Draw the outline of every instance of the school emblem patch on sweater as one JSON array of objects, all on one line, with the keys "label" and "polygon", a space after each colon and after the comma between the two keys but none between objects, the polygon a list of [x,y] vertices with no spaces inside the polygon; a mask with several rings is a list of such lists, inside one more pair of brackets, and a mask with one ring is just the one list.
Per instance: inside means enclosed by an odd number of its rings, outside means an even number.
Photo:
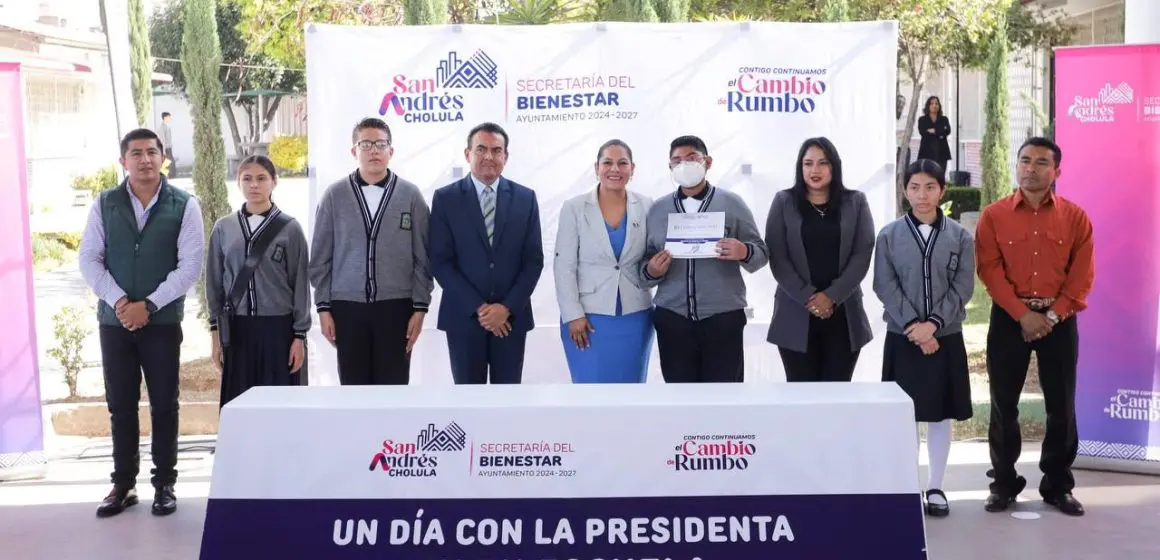
[{"label": "school emblem patch on sweater", "polygon": [[403,212],[401,216],[399,228],[402,230],[408,230],[408,231],[412,229],[412,216],[410,212]]}]

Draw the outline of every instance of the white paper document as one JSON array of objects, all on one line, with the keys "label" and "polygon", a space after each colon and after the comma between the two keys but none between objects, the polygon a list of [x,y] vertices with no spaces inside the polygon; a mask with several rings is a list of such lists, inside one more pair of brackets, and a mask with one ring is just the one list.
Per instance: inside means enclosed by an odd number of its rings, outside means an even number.
[{"label": "white paper document", "polygon": [[672,254],[673,258],[716,258],[718,255],[716,245],[725,235],[725,212],[698,212],[696,213],[670,213],[668,218],[665,248]]}]

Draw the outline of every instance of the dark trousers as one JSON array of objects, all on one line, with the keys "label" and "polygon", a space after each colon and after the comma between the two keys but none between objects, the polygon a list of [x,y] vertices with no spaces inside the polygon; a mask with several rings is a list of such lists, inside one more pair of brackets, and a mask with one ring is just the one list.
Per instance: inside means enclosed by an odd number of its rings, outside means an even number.
[{"label": "dark trousers", "polygon": [[728,311],[695,321],[675,312],[658,307],[653,314],[662,373],[666,383],[705,383],[744,382],[744,329],[747,319],[743,310]]},{"label": "dark trousers", "polygon": [[788,382],[847,382],[851,381],[861,349],[851,350],[850,338],[845,307],[839,305],[829,319],[822,319],[811,316],[809,326],[806,352],[799,352],[779,347],[779,351]]},{"label": "dark trousers", "polygon": [[106,399],[111,418],[114,468],[111,477],[114,484],[129,487],[135,486],[139,470],[140,457],[139,453],[140,437],[139,417],[140,385],[144,376],[150,406],[152,441],[151,453],[154,466],[151,482],[154,487],[174,484],[176,480],[180,351],[183,335],[180,324],[150,324],[134,332],[119,326],[100,325],[99,332]]},{"label": "dark trousers", "polygon": [[1026,485],[1026,480],[1017,475],[1015,465],[1021,453],[1021,435],[1018,422],[1018,402],[1026,379],[1031,352],[1035,351],[1038,361],[1038,369],[1046,413],[1046,429],[1039,466],[1044,475],[1040,484],[1041,496],[1054,496],[1072,491],[1075,485],[1071,467],[1078,453],[1078,439],[1075,412],[1075,395],[1079,337],[1076,316],[1058,323],[1046,337],[1029,343],[1023,341],[1021,325],[998,306],[992,306],[987,340],[986,358],[990,387],[991,408],[989,443],[994,479],[990,486],[992,492],[1007,496],[1017,495]]},{"label": "dark trousers", "polygon": [[345,385],[404,385],[409,384],[410,356],[406,348],[406,335],[409,322],[414,312],[413,303],[411,299],[395,299],[369,303],[340,301],[333,301],[330,312],[335,324],[336,347],[340,384]]},{"label": "dark trousers", "polygon": [[462,330],[447,331],[446,335],[453,379],[456,384],[520,384],[522,379],[527,332],[514,330],[505,337],[497,337],[481,327],[469,328]]}]

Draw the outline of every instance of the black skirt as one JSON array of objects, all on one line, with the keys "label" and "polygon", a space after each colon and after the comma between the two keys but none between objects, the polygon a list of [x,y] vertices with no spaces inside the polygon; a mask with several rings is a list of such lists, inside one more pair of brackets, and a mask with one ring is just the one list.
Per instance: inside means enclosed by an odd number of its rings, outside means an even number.
[{"label": "black skirt", "polygon": [[276,386],[299,385],[301,372],[290,374],[290,351],[293,339],[293,316],[236,316],[231,320],[230,346],[223,350],[224,364],[221,382],[220,407],[224,405],[253,386]]},{"label": "black skirt", "polygon": [[948,419],[963,421],[973,416],[967,353],[962,332],[938,337],[939,350],[931,355],[924,355],[920,347],[908,340],[905,335],[891,332],[886,335],[883,359],[883,381],[896,382],[913,400],[917,422],[938,422]]}]

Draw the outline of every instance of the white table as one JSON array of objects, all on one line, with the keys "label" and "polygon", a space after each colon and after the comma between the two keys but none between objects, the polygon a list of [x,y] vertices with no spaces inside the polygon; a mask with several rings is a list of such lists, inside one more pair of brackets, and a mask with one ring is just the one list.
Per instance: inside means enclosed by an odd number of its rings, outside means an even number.
[{"label": "white table", "polygon": [[911,402],[895,384],[565,385],[254,388],[223,409],[203,540],[202,558],[215,560],[263,558],[324,558],[589,560],[606,559],[733,560],[863,558],[925,560],[925,537],[918,482],[916,433]]}]

